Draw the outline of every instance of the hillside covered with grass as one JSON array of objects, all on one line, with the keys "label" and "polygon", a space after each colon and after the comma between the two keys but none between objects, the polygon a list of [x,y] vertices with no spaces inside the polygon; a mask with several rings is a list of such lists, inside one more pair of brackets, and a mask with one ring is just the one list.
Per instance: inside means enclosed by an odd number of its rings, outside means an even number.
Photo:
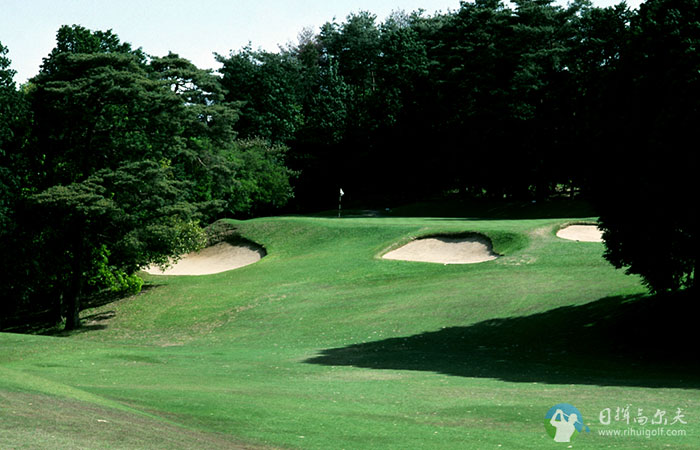
[{"label": "hillside covered with grass", "polygon": [[[231,222],[242,236],[265,247],[268,255],[253,265],[210,276],[144,276],[147,285],[141,294],[81,311],[84,327],[75,332],[49,335],[0,334],[0,448],[269,448],[542,448],[552,444],[541,423],[549,407],[564,402],[576,405],[592,432],[579,436],[574,445],[581,448],[697,448],[700,444],[696,417],[700,380],[694,367],[673,338],[685,333],[673,326],[661,327],[673,317],[657,315],[659,300],[647,296],[639,280],[614,269],[602,258],[603,244],[557,239],[555,232],[573,219],[489,220],[406,217],[353,218],[283,217]],[[386,251],[419,236],[470,231],[488,236],[500,258],[479,264],[448,265],[380,259]],[[668,423],[681,407],[686,424],[669,428],[684,429],[687,437],[601,437],[600,411],[630,405],[635,418],[639,407],[650,417],[656,409],[667,411]],[[655,329],[649,326],[649,312],[657,320]],[[623,429],[621,421],[606,427]]]}]

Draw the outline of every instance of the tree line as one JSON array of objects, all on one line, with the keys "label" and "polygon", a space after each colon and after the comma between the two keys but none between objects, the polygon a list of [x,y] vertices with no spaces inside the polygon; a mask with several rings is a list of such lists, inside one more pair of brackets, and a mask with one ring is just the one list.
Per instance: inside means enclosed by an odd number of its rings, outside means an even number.
[{"label": "tree line", "polygon": [[102,289],[138,291],[137,269],[203,246],[202,226],[222,216],[263,214],[288,204],[287,212],[329,208],[341,186],[360,204],[377,206],[447,194],[470,198],[544,200],[565,192],[582,192],[599,209],[606,242],[606,259],[641,276],[653,292],[694,285],[698,226],[692,206],[697,200],[695,135],[700,99],[700,5],[698,0],[650,0],[631,11],[624,3],[603,9],[581,0],[562,6],[547,0],[521,0],[508,5],[498,0],[475,0],[446,13],[396,12],[380,23],[371,12],[352,13],[344,22],[329,21],[317,30],[302,30],[297,43],[269,52],[248,47],[216,57],[221,66],[216,75],[174,54],[154,58],[122,41],[112,32],[65,26],[58,31],[56,45],[34,78],[16,87],[6,49],[0,44],[0,239],[5,259],[1,264],[5,317],[26,310],[46,310],[75,327],[80,298]]}]

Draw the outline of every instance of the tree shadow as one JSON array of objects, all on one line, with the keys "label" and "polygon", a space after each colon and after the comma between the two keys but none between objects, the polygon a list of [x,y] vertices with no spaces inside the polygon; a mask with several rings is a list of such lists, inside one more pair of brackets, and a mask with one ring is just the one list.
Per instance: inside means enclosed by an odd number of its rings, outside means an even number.
[{"label": "tree shadow", "polygon": [[66,330],[62,329],[47,333],[42,334],[55,337],[68,337],[95,331],[107,329],[108,325],[104,323],[94,322],[90,322],[88,323],[84,323],[78,328],[71,330]]},{"label": "tree shadow", "polygon": [[[87,315],[81,315],[81,326],[73,330],[57,329],[50,330],[41,334],[59,337],[69,337],[74,335],[87,333],[93,331],[103,330],[108,328],[110,319],[114,318],[118,313],[114,310],[102,311]],[[163,285],[156,283],[143,284],[140,292],[135,295],[126,295],[112,294],[108,293],[104,295],[91,297],[83,303],[80,311],[103,306],[128,298],[137,296]]]},{"label": "tree shadow", "polygon": [[604,298],[584,305],[568,306],[528,316],[493,319],[462,327],[452,327],[401,338],[394,338],[324,350],[318,356],[308,359],[306,363],[379,369],[430,371],[454,376],[492,378],[513,382],[538,382],[556,384],[583,384],[617,386],[700,388],[700,365],[693,355],[697,354],[694,318],[689,313],[690,292],[674,296],[621,296]]},{"label": "tree shadow", "polygon": [[107,290],[95,293],[82,299],[81,304],[81,311],[107,305],[126,298],[143,294],[162,285],[158,283],[147,283],[142,286],[140,291],[136,294],[126,294],[122,292],[114,292]]},{"label": "tree shadow", "polygon": [[[103,322],[108,319],[105,314],[117,314],[113,311],[81,317],[81,327],[72,331],[65,331],[55,309],[42,309],[21,314],[11,318],[5,318],[5,322],[0,327],[0,332],[54,336],[67,336],[99,329],[103,329],[107,327]],[[104,306],[127,298],[134,297],[134,294],[126,294],[117,292],[103,291],[87,296],[82,299],[80,311],[83,311]],[[156,283],[149,283],[143,285],[137,296],[164,285]]]}]

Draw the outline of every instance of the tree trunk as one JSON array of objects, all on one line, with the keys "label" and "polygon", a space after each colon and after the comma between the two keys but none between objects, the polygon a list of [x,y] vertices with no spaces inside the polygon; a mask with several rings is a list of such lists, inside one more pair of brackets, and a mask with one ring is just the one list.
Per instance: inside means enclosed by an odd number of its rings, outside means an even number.
[{"label": "tree trunk", "polygon": [[69,288],[64,299],[65,304],[66,316],[65,330],[73,330],[80,327],[79,313],[80,311],[80,298],[82,293],[83,271],[83,242],[82,233],[78,230],[75,237],[74,244],[73,260],[71,267],[71,279]]},{"label": "tree trunk", "polygon": [[64,295],[62,291],[54,294],[55,300],[52,305],[52,315],[51,319],[56,323],[60,323],[63,316],[63,301]]},{"label": "tree trunk", "polygon": [[[80,298],[79,287],[74,287],[72,285],[66,300],[66,315],[65,330],[73,330],[79,328],[80,324],[79,316]],[[77,283],[73,279],[72,284]],[[73,275],[73,278],[78,278],[77,276]]]}]

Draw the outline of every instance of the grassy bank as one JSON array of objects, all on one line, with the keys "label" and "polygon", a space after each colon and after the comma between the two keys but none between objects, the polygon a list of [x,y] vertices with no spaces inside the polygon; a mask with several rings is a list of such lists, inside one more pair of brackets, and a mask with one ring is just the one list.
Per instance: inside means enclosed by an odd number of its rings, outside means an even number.
[{"label": "grassy bank", "polygon": [[[0,448],[70,447],[199,448],[253,447],[332,448],[544,448],[556,445],[545,433],[542,421],[549,407],[564,402],[577,406],[591,430],[572,445],[582,448],[699,448],[698,375],[682,354],[664,354],[664,345],[647,341],[656,337],[673,349],[673,335],[658,336],[628,318],[646,318],[660,307],[646,296],[638,280],[614,269],[602,259],[603,244],[567,241],[554,236],[555,229],[572,219],[483,220],[409,217],[354,218],[285,217],[233,222],[244,237],[264,245],[268,255],[255,265],[215,275],[192,277],[145,276],[147,288],[139,295],[82,312],[86,327],[70,336],[0,335]],[[421,235],[469,231],[488,235],[501,258],[480,264],[450,265],[382,260],[378,256],[399,242]],[[597,430],[630,427],[620,420],[604,427],[599,421],[600,410],[631,405],[632,418],[664,410],[669,424],[680,407],[686,423],[666,427],[684,430],[687,437],[602,437]]]}]

